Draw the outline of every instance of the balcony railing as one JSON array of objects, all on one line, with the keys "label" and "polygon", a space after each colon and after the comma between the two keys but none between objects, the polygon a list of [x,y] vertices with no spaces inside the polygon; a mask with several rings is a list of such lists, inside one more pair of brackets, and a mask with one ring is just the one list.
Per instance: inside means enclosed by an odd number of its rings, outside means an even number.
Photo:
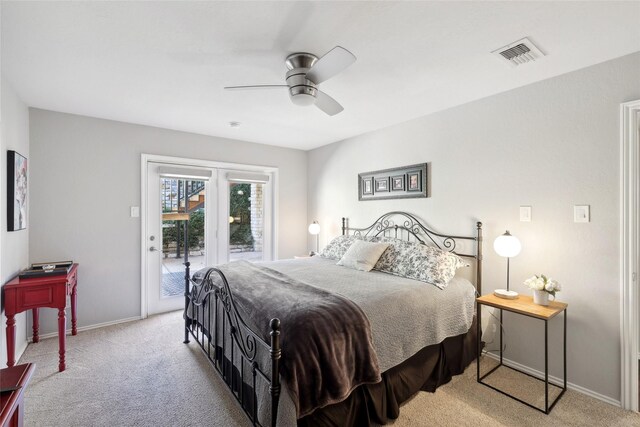
[{"label": "balcony railing", "polygon": [[162,212],[167,213],[190,212],[188,200],[192,197],[198,195],[204,190],[205,185],[204,181],[196,181],[161,178],[161,196]]}]

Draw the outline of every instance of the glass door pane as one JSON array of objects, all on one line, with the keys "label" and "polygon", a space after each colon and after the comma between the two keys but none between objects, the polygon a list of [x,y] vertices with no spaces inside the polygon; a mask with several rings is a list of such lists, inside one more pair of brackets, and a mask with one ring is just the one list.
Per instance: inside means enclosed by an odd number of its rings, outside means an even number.
[{"label": "glass door pane", "polygon": [[[205,191],[205,182],[200,180],[191,180],[171,178],[161,178],[162,234],[162,269],[160,293],[161,298],[173,297],[184,294],[184,251],[188,249],[192,272],[205,267],[205,214],[206,210]],[[187,234],[186,249],[185,248],[185,229]]]},{"label": "glass door pane", "polygon": [[241,260],[258,261],[263,259],[264,210],[264,183],[239,183],[231,182],[228,187],[229,193],[229,232],[228,257],[229,261]]}]

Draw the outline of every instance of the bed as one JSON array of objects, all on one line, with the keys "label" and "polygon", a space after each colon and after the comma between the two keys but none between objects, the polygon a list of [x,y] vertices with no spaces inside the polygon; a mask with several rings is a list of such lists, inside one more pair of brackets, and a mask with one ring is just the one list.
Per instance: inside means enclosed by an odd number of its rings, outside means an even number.
[{"label": "bed", "polygon": [[347,218],[342,218],[342,238],[347,243],[355,240],[400,242],[411,241],[439,249],[471,261],[466,273],[476,284],[456,274],[442,289],[426,283],[378,271],[362,271],[337,265],[328,253],[310,258],[256,263],[234,263],[202,270],[191,276],[189,261],[185,258],[185,344],[194,339],[223,379],[253,425],[292,426],[383,424],[398,417],[400,405],[420,390],[432,391],[463,371],[478,354],[477,326],[475,322],[475,295],[480,292],[482,272],[482,224],[477,222],[473,236],[452,236],[432,231],[413,215],[405,212],[388,212],[367,227],[350,227]]}]

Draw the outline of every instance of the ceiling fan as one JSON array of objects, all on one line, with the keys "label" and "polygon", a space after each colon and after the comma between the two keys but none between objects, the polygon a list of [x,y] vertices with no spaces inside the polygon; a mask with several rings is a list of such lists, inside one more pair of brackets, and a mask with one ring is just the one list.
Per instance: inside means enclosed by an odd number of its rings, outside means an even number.
[{"label": "ceiling fan", "polygon": [[327,114],[331,116],[338,114],[344,109],[338,102],[318,88],[319,84],[341,72],[356,61],[356,57],[350,52],[340,46],[336,46],[320,58],[310,53],[294,53],[288,56],[285,61],[288,70],[285,77],[286,85],[261,85],[239,86],[228,86],[223,89],[230,90],[277,89],[288,88],[290,98],[295,105],[304,106],[314,105]]}]

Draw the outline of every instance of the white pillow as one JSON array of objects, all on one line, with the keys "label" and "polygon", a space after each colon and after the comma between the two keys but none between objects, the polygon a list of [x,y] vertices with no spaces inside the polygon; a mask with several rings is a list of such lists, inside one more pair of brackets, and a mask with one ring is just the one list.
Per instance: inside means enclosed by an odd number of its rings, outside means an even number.
[{"label": "white pillow", "polygon": [[368,271],[372,270],[381,256],[390,244],[386,243],[382,243],[368,242],[360,240],[355,240],[353,243],[342,257],[336,264],[357,270]]}]

